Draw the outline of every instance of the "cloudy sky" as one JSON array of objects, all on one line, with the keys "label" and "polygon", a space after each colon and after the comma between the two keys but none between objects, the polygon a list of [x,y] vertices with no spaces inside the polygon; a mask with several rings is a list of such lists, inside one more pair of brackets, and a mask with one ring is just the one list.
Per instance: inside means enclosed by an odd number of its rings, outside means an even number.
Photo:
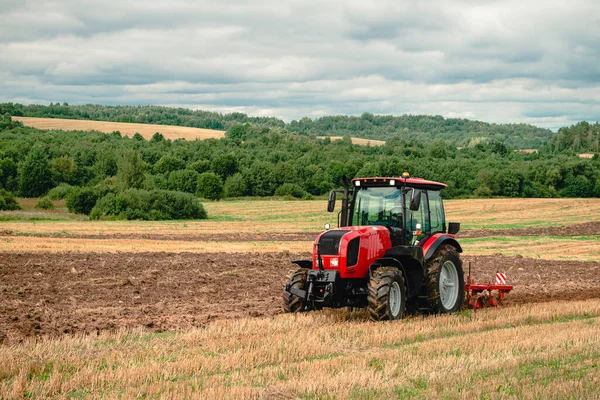
[{"label": "cloudy sky", "polygon": [[335,114],[435,114],[497,122],[525,122],[553,129],[581,120],[600,121],[600,5],[596,0],[544,1],[517,0],[411,1],[232,1],[70,0],[54,1],[0,0],[0,101],[46,104],[50,102],[177,105],[191,108],[274,116],[287,120]]}]

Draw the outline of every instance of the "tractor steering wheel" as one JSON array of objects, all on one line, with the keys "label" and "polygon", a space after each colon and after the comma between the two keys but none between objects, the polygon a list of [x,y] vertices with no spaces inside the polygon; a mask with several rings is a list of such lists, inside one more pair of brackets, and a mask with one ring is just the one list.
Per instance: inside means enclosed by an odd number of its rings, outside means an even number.
[{"label": "tractor steering wheel", "polygon": [[397,227],[402,227],[402,207],[394,207],[390,209],[390,226]]}]

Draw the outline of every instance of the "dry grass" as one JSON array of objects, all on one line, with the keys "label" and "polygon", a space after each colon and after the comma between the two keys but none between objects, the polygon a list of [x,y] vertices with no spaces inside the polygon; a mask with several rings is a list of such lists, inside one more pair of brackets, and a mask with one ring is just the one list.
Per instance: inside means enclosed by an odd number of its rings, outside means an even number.
[{"label": "dry grass", "polygon": [[311,242],[291,241],[255,241],[233,242],[199,241],[158,240],[140,239],[99,239],[77,238],[30,237],[22,236],[1,236],[0,241],[0,251],[6,251],[17,252],[22,251],[45,252],[95,252],[104,253],[127,252],[179,252],[208,253],[221,252],[225,253],[272,252],[303,252],[312,251]]},{"label": "dry grass", "polygon": [[[385,141],[359,138],[352,137],[351,140],[353,144],[355,144],[367,146],[380,146],[385,144],[386,142]],[[330,140],[334,141],[338,140],[342,140],[344,138],[341,136],[329,136]],[[318,139],[324,139],[328,136],[317,136]]]},{"label": "dry grass", "polygon": [[600,199],[593,198],[587,199],[510,199],[483,199],[453,200],[445,202],[447,220],[461,222],[461,228],[466,229],[481,228],[487,229],[541,227],[574,224],[600,220]]},{"label": "dry grass", "polygon": [[[31,237],[16,235],[18,236],[1,236],[0,241],[0,251],[53,252],[98,252],[102,253],[131,252],[181,252],[204,253],[221,252],[225,253],[270,252],[310,252],[312,248],[312,241],[245,241],[233,242],[174,240],[126,239],[69,238],[49,237]],[[490,255],[494,254],[513,255],[551,260],[597,261],[600,259],[600,237],[541,237],[516,236],[512,237],[464,238],[459,240],[466,255]],[[564,248],[570,249],[567,253]]]},{"label": "dry grass", "polygon": [[34,127],[40,129],[89,131],[93,130],[101,132],[110,133],[114,131],[118,131],[125,136],[133,136],[136,132],[141,134],[144,138],[149,139],[157,132],[163,134],[165,138],[173,140],[178,139],[184,139],[189,140],[213,138],[220,138],[224,137],[225,132],[217,130],[177,126],[150,124],[124,123],[100,121],[45,118],[21,117],[13,117],[13,119],[20,121],[25,125]]},{"label": "dry grass", "polygon": [[219,233],[252,232],[272,232],[311,231],[322,230],[325,223],[336,224],[336,213],[326,213],[326,200],[302,201],[256,200],[246,201],[237,201],[207,202],[203,203],[210,217],[208,220],[180,221],[8,221],[3,223],[4,229],[20,232],[92,234],[147,233],[155,233],[175,235],[195,235]]},{"label": "dry grass", "polygon": [[302,398],[309,399],[356,398],[598,398],[600,394],[600,340],[598,322],[600,299],[580,302],[559,302],[464,313],[451,316],[409,318],[402,321],[383,323],[369,323],[362,313],[347,314],[343,311],[328,311],[296,316],[282,315],[273,318],[225,320],[189,332],[148,334],[140,331],[123,331],[90,337],[78,336],[12,346],[0,346],[0,392],[4,398],[41,397],[66,398],[81,397],[112,398],[116,397],[133,398],[164,397],[173,398]]},{"label": "dry grass", "polygon": [[[300,201],[268,200],[213,201],[203,203],[210,216],[209,220],[184,221],[11,221],[3,222],[4,229],[21,232],[92,234],[145,233],[157,233],[175,235],[198,235],[214,233],[316,231],[322,230],[325,223],[336,224],[337,213],[326,213],[326,200]],[[490,229],[536,227],[564,225],[600,220],[600,199],[475,199],[471,200],[451,200],[445,202],[447,221],[461,221],[461,229],[485,228]]]},{"label": "dry grass", "polygon": [[536,149],[519,149],[514,151],[517,152],[525,154],[530,154],[538,152],[538,150]]},{"label": "dry grass", "polygon": [[524,257],[552,260],[596,261],[600,260],[600,237],[596,236],[584,237],[549,237],[513,236],[509,237],[504,236],[500,237],[476,238],[472,239],[464,238],[459,240],[465,253],[469,255],[484,255],[499,254],[511,256],[514,255],[520,255]]},{"label": "dry grass", "polygon": [[[37,238],[17,236],[24,233],[95,235],[136,234],[162,234],[176,237],[211,235],[215,233],[279,233],[322,230],[325,222],[336,225],[336,214],[325,212],[325,201],[240,200],[204,203],[212,219],[196,221],[34,221],[2,221],[2,229],[14,232],[13,236],[0,238],[0,251],[133,251],[149,251],[198,252],[217,251],[238,252],[255,251],[259,252],[274,251],[310,252],[311,242],[222,242],[173,240],[168,241],[137,239],[118,240],[94,239]],[[454,200],[445,202],[448,221],[461,221],[462,229],[479,228],[517,228],[562,225],[600,220],[600,199],[485,199],[481,200]],[[550,259],[595,260],[600,259],[600,244],[596,237],[582,238],[557,237],[550,240],[532,237],[461,239],[467,254],[520,254],[527,257]],[[21,212],[9,212],[23,216],[34,215],[38,218],[61,218],[61,212]],[[568,253],[564,252],[564,246],[574,244],[571,249]]]}]

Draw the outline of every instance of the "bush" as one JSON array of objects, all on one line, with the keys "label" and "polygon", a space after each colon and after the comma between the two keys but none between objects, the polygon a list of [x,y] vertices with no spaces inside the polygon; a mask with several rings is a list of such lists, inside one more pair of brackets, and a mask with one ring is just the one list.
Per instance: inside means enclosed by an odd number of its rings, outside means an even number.
[{"label": "bush", "polygon": [[51,189],[48,193],[48,198],[52,200],[61,200],[66,198],[74,188],[74,187],[70,185],[65,183],[61,183],[61,184]]},{"label": "bush", "polygon": [[92,188],[83,187],[85,188],[74,188],[69,194],[66,199],[66,205],[69,211],[69,212],[78,213],[82,214],[89,215],[91,211],[94,207],[98,198],[98,194],[96,190]]},{"label": "bush", "polygon": [[244,178],[241,173],[236,173],[226,179],[224,186],[224,193],[225,197],[241,197],[247,195],[248,191],[246,182]]},{"label": "bush", "polygon": [[205,198],[211,200],[217,200],[221,198],[223,194],[223,184],[220,177],[215,174],[211,172],[207,172],[199,175],[197,183],[197,196]]},{"label": "bush", "polygon": [[44,197],[39,200],[35,206],[35,208],[40,209],[46,210],[50,210],[55,208],[54,204],[50,198],[46,197]]},{"label": "bush", "polygon": [[168,181],[168,188],[171,190],[184,192],[189,193],[195,193],[197,188],[198,178],[199,175],[196,171],[187,169],[189,170],[180,170],[172,172],[169,176]]},{"label": "bush", "polygon": [[14,195],[10,192],[9,192],[4,189],[0,189],[0,210],[20,210],[21,208],[14,197]]},{"label": "bush", "polygon": [[290,196],[296,198],[303,198],[307,193],[299,185],[290,183],[284,183],[283,185],[279,186],[275,192],[275,196],[281,196],[279,197]]},{"label": "bush", "polygon": [[194,219],[203,219],[207,217],[207,213],[202,205],[193,195],[186,193],[174,191],[157,190],[149,191],[134,189],[130,189],[117,193],[110,193],[98,200],[90,215],[90,219],[108,219],[112,218],[134,220],[134,219],[149,220]]}]

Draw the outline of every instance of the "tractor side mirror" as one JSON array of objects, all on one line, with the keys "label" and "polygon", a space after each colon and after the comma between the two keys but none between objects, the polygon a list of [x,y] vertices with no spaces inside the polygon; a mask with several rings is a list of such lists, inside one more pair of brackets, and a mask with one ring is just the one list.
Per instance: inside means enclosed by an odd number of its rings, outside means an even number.
[{"label": "tractor side mirror", "polygon": [[335,208],[336,196],[336,192],[332,190],[329,195],[327,207],[327,211],[329,212],[333,212]]},{"label": "tractor side mirror", "polygon": [[421,191],[419,190],[413,189],[410,205],[410,209],[411,211],[415,211],[419,210],[421,199]]},{"label": "tractor side mirror", "polygon": [[454,222],[449,222],[448,233],[451,234],[457,234],[460,230],[460,223]]}]

